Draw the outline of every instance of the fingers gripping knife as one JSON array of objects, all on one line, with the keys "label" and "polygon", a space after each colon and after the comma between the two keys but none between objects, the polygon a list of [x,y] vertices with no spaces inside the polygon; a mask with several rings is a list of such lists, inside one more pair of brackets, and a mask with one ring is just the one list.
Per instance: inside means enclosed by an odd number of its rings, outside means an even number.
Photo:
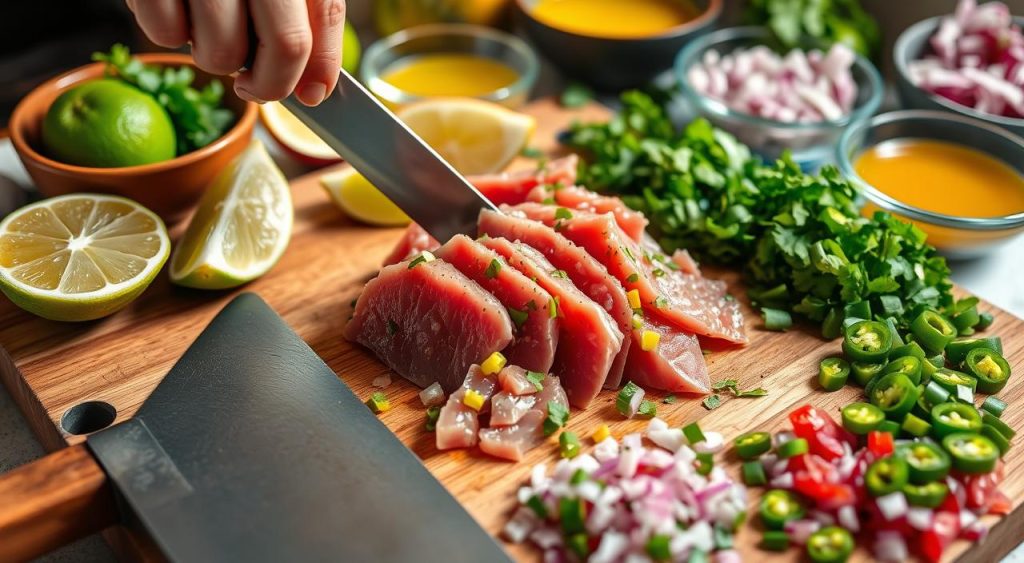
[{"label": "fingers gripping knife", "polygon": [[73,539],[120,522],[147,536],[164,559],[180,562],[346,561],[357,562],[484,562],[509,560],[500,547],[439,484],[409,450],[378,420],[303,341],[255,294],[243,294],[235,299],[211,322],[140,408],[135,418],[89,436],[84,445],[72,446],[0,477],[0,562],[26,560]]}]

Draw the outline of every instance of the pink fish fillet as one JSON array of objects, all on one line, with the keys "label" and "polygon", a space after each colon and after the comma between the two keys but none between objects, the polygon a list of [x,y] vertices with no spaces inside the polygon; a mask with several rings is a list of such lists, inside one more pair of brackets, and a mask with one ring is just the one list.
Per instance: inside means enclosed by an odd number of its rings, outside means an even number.
[{"label": "pink fish fillet", "polygon": [[[617,352],[621,349],[624,335],[615,325],[610,316],[596,303],[578,290],[569,279],[560,275],[553,265],[534,249],[522,244],[517,245],[504,238],[491,236],[480,242],[504,257],[508,264],[536,282],[558,300],[557,308],[561,332],[552,371],[563,377],[567,392],[574,406],[585,408],[600,391],[610,370]],[[499,230],[489,229],[496,235]]]},{"label": "pink fish fillet", "polygon": [[[631,329],[632,311],[626,298],[625,292],[618,280],[608,274],[608,270],[581,248],[550,228],[520,216],[515,216],[485,210],[480,214],[479,227],[480,233],[520,242],[537,250],[584,294],[608,313],[621,334],[626,335]],[[629,347],[630,339],[623,339],[619,348],[613,351],[614,359],[604,380],[604,387],[615,389],[621,384],[622,372]],[[567,387],[571,389],[575,383],[567,381]]]},{"label": "pink fish fillet", "polygon": [[440,260],[420,263],[411,268],[407,261],[383,268],[377,277],[367,283],[357,302],[353,316],[344,329],[344,336],[370,349],[381,361],[395,372],[421,387],[425,387],[437,380],[447,393],[458,388],[470,366],[481,361],[495,351],[504,349],[513,339],[512,324],[507,312],[498,300],[452,266]]},{"label": "pink fish fillet", "polygon": [[639,243],[643,240],[648,221],[642,213],[631,209],[618,197],[604,196],[580,186],[554,186],[546,184],[533,189],[529,195],[528,200],[539,203],[552,204],[578,210],[601,214],[610,212],[614,215],[616,222],[623,231],[635,241]]},{"label": "pink fish fillet", "polygon": [[[710,381],[705,360],[697,337],[692,334],[661,322],[650,315],[643,319],[641,328],[635,329],[630,333],[634,341],[626,366],[626,371],[633,382],[644,388],[651,388],[671,392],[706,394],[710,392]],[[660,334],[660,342],[653,350],[643,351],[641,341],[642,333],[646,330],[654,331]]]},{"label": "pink fish fillet", "polygon": [[529,278],[516,269],[508,266],[500,255],[464,235],[457,235],[433,252],[437,258],[449,263],[498,299],[508,312],[514,326],[514,340],[503,352],[509,363],[531,370],[545,373],[549,371],[554,360],[559,335],[557,318],[550,314],[552,299],[550,294]]},{"label": "pink fish fillet", "polygon": [[492,409],[490,423],[491,427],[506,426],[517,423],[526,413],[532,409],[537,402],[536,395],[514,395],[503,391],[496,394],[492,400]]},{"label": "pink fish fillet", "polygon": [[[477,444],[479,425],[479,414],[487,412],[490,406],[490,401],[497,386],[496,377],[484,375],[478,365],[472,365],[469,370],[462,384],[449,398],[446,404],[442,408],[436,424],[436,445],[439,450],[470,447]],[[484,407],[478,412],[463,403],[466,391],[471,389],[484,397]]]},{"label": "pink fish fillet", "polygon": [[517,213],[555,228],[568,239],[583,248],[629,289],[638,289],[645,314],[652,314],[677,327],[703,336],[739,344],[747,343],[742,315],[737,302],[726,297],[725,283],[694,275],[687,275],[669,266],[671,259],[655,256],[646,252],[620,229],[611,214],[600,215],[531,203],[505,208],[506,213]]},{"label": "pink fish fillet", "polygon": [[568,409],[568,400],[558,378],[548,375],[543,382],[544,389],[536,395],[535,406],[523,415],[516,423],[506,426],[497,426],[479,430],[479,443],[481,450],[493,456],[514,461],[520,461],[525,453],[543,441],[543,424],[548,415],[549,404],[553,402]]}]

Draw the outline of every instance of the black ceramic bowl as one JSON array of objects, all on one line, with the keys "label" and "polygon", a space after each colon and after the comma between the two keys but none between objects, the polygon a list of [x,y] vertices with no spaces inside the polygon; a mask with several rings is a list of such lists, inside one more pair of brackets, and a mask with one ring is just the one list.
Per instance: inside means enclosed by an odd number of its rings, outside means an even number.
[{"label": "black ceramic bowl", "polygon": [[[1024,119],[1007,117],[984,113],[929,92],[915,85],[910,79],[908,66],[909,62],[921,58],[930,52],[929,40],[935,32],[944,16],[937,16],[919,22],[906,29],[898,38],[894,46],[893,55],[896,72],[896,85],[902,107],[906,109],[921,109],[946,111],[981,120],[1001,127],[1017,135],[1024,136]],[[1024,16],[1013,16],[1015,25],[1024,26]]]},{"label": "black ceramic bowl", "polygon": [[677,54],[689,41],[713,29],[722,11],[723,0],[696,0],[692,2],[702,11],[698,17],[659,35],[640,38],[612,38],[584,35],[553,27],[533,17],[532,9],[538,0],[516,0],[516,16],[518,24],[542,54],[559,68],[568,77],[582,81],[601,91],[617,91],[645,85],[662,72],[670,69]]}]

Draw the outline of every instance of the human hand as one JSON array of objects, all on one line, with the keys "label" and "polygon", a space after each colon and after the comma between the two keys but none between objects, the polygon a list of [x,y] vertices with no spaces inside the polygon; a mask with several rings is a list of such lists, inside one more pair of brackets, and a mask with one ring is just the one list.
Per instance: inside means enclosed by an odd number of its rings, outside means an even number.
[{"label": "human hand", "polygon": [[[157,45],[172,49],[191,42],[192,53],[198,67],[213,74],[226,75],[242,69],[251,48],[255,50],[255,58],[250,68],[239,73],[234,83],[235,92],[243,99],[260,102],[278,100],[295,92],[299,100],[308,105],[318,105],[335,87],[340,69],[342,40],[346,6],[345,0],[126,0],[144,33]],[[250,21],[258,41],[257,46],[250,45],[249,29]]]}]

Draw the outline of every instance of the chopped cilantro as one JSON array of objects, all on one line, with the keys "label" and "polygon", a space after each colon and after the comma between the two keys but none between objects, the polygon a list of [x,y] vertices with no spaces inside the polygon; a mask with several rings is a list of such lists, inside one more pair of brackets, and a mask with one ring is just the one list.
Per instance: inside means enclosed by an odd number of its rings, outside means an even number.
[{"label": "chopped cilantro", "polygon": [[518,329],[521,329],[525,323],[528,319],[528,312],[524,310],[519,310],[511,307],[507,307],[508,315],[509,313],[510,318]]},{"label": "chopped cilantro", "polygon": [[490,279],[493,279],[497,277],[501,270],[502,266],[501,262],[497,259],[492,259],[485,271],[485,276]]},{"label": "chopped cilantro", "polygon": [[543,373],[532,371],[526,370],[526,377],[534,386],[538,392],[543,391],[543,382],[545,378],[545,374]]},{"label": "chopped cilantro", "polygon": [[703,399],[702,403],[705,408],[709,410],[713,410],[717,408],[721,405],[721,400],[718,394],[713,394]]},{"label": "chopped cilantro", "polygon": [[550,400],[547,404],[548,411],[548,415],[543,424],[544,435],[549,436],[565,425],[569,417],[569,412],[567,408],[558,403]]}]

